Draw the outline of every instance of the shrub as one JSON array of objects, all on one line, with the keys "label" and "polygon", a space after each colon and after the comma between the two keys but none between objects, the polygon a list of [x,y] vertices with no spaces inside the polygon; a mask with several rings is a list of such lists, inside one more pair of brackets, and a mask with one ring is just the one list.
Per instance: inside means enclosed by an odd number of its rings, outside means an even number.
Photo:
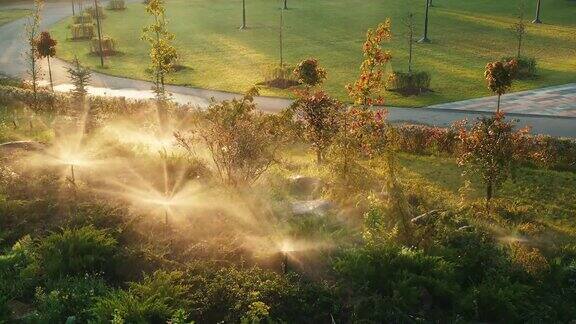
[{"label": "shrub", "polygon": [[514,60],[517,62],[516,68],[512,76],[517,79],[523,79],[535,77],[537,74],[537,62],[535,58],[522,56],[520,57],[505,57],[501,59],[506,62]]},{"label": "shrub", "polygon": [[[92,17],[94,19],[96,19],[96,12],[93,6],[85,9],[85,13],[86,13]],[[98,15],[100,19],[106,18],[103,10],[101,6],[98,6]]]},{"label": "shrub", "polygon": [[227,267],[214,271],[214,264],[198,264],[191,270],[189,280],[191,289],[187,298],[191,303],[192,312],[191,317],[201,323],[215,323],[219,322],[234,323],[239,323],[242,318],[250,319],[267,317],[276,321],[290,323],[322,323],[329,322],[329,314],[337,308],[329,289],[323,285],[305,281],[295,274],[280,275],[273,272],[256,268],[247,268]]},{"label": "shrub", "polygon": [[388,90],[396,91],[405,94],[419,94],[426,91],[430,88],[431,77],[428,72],[420,71],[414,71],[405,73],[403,72],[396,71],[391,73],[387,81],[386,86]]},{"label": "shrub", "polygon": [[[0,86],[0,105],[10,106],[17,102],[23,103],[30,107],[33,105],[34,96],[32,90],[18,87],[8,86]],[[39,90],[36,95],[37,101],[35,108],[38,111],[43,111],[48,112],[58,108],[56,104],[56,101],[60,96],[49,91],[43,90]]]},{"label": "shrub", "polygon": [[[115,40],[108,36],[102,36],[102,40],[101,42],[102,48],[102,52],[104,56],[113,55],[116,51],[116,44]],[[100,55],[100,44],[99,39],[96,37],[91,39],[90,50],[92,54],[95,54]]]},{"label": "shrub", "polygon": [[511,246],[511,254],[513,262],[524,270],[525,272],[534,277],[540,277],[544,274],[549,271],[550,267],[548,262],[546,258],[542,255],[538,249],[534,248],[526,247],[519,243],[513,243]]},{"label": "shrub", "polygon": [[90,14],[85,12],[85,13],[80,14],[75,16],[73,16],[73,24],[92,24],[93,20],[91,15]]},{"label": "shrub", "polygon": [[[16,298],[26,297],[32,293],[34,287],[38,280],[37,275],[37,264],[35,261],[35,257],[32,239],[28,236],[25,236],[16,243],[10,250],[3,254],[0,254],[0,307],[9,300]],[[0,316],[0,322],[2,317]]]},{"label": "shrub", "polygon": [[42,266],[49,277],[56,278],[60,276],[73,275],[83,275],[87,273],[94,273],[105,272],[111,268],[114,263],[114,258],[116,251],[116,240],[104,231],[96,229],[91,226],[88,226],[77,229],[65,229],[60,233],[55,233],[42,240],[39,247],[39,255]]},{"label": "shrub", "polygon": [[254,101],[254,96],[258,93],[255,89],[250,91],[242,98],[212,104],[200,117],[199,125],[201,130],[188,136],[177,134],[177,139],[184,148],[193,148],[196,140],[207,146],[219,177],[224,183],[234,186],[253,184],[276,160],[278,151],[284,139],[284,134],[281,116],[266,114],[257,110]]},{"label": "shrub", "polygon": [[33,321],[41,323],[65,323],[68,318],[74,318],[75,322],[80,323],[87,323],[91,316],[90,309],[94,303],[96,298],[104,295],[110,290],[105,282],[100,278],[89,276],[84,277],[65,277],[48,283],[47,288],[37,288],[36,295],[36,311],[32,317]]},{"label": "shrub", "polygon": [[266,67],[264,71],[264,80],[263,84],[267,86],[272,87],[283,89],[286,89],[299,84],[295,77],[293,73],[294,68],[291,66],[285,66],[271,65]]},{"label": "shrub", "polygon": [[183,281],[183,274],[180,272],[172,272],[158,271],[153,274],[145,276],[142,282],[138,283],[130,283],[128,290],[118,290],[111,292],[105,296],[97,298],[91,310],[96,320],[101,323],[108,322],[114,319],[118,320],[120,319],[127,323],[165,323],[174,316],[179,309],[186,306],[184,298],[189,288]]},{"label": "shrub", "polygon": [[340,277],[341,283],[352,295],[351,302],[352,322],[377,322],[381,323],[398,322],[411,322],[414,317],[431,320],[435,318],[447,318],[447,312],[456,302],[457,284],[454,280],[454,265],[445,261],[440,257],[428,256],[421,251],[398,247],[393,245],[379,245],[371,247],[365,247],[346,251],[335,260],[334,267]]},{"label": "shrub", "polygon": [[87,39],[91,39],[94,37],[95,33],[95,27],[93,23],[85,23],[83,24],[75,24],[71,26],[72,39],[74,40]]},{"label": "shrub", "polygon": [[326,77],[326,70],[320,67],[316,59],[311,58],[303,61],[294,69],[293,73],[296,77],[299,82],[303,84],[312,87],[321,84]]},{"label": "shrub", "polygon": [[451,154],[455,152],[458,142],[458,134],[455,128],[450,128],[432,127],[428,126],[407,124],[403,124],[395,127],[397,138],[396,144],[399,150],[404,152],[420,154],[430,154],[447,153]]},{"label": "shrub", "polygon": [[125,1],[123,0],[111,0],[108,4],[107,9],[112,10],[122,10],[126,9]]}]

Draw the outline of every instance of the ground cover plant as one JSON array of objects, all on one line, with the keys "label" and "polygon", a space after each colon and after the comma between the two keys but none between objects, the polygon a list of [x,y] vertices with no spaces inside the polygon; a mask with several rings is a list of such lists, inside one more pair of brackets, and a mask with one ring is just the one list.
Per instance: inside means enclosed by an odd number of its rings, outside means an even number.
[{"label": "ground cover plant", "polygon": [[[246,2],[248,29],[240,31],[241,17],[241,3],[228,1],[176,0],[167,3],[166,9],[170,31],[175,34],[175,44],[179,49],[179,63],[184,67],[170,79],[170,83],[213,89],[228,90],[241,93],[253,85],[264,81],[270,66],[278,67],[278,16],[281,3],[258,0]],[[482,76],[477,73],[487,62],[516,55],[516,37],[510,30],[512,25],[518,21],[518,1],[469,1],[447,0],[437,3],[430,9],[429,44],[414,44],[413,70],[430,72],[432,92],[423,95],[406,97],[396,93],[387,93],[387,105],[392,106],[420,106],[484,96],[489,93],[482,87]],[[385,17],[391,17],[393,24],[390,46],[394,58],[387,68],[391,71],[407,71],[409,52],[402,21],[409,12],[413,12],[416,29],[415,41],[420,38],[423,28],[424,1],[362,1],[352,4],[346,1],[305,1],[295,0],[284,13],[283,53],[285,66],[292,66],[309,57],[315,57],[330,73],[325,85],[326,91],[338,100],[348,100],[343,86],[353,81],[360,63],[361,39],[368,28],[376,25]],[[536,1],[526,1],[525,19],[528,23],[526,35],[523,40],[522,55],[536,58],[538,63],[538,77],[516,82],[512,90],[516,91],[573,82],[576,63],[573,50],[576,46],[576,23],[573,18],[574,3],[566,0],[552,0],[544,5],[546,24],[534,25],[529,23],[535,10]],[[91,68],[109,74],[152,80],[154,76],[140,63],[148,60],[148,46],[140,40],[141,28],[150,22],[142,4],[138,2],[128,5],[128,10],[115,12],[107,11],[103,26],[104,33],[115,39],[122,54],[108,59],[105,70],[100,68],[98,58],[89,54],[89,44],[67,41],[70,32],[67,28],[70,21],[66,19],[52,29],[61,47],[58,55],[71,62],[76,54]],[[292,96],[291,91],[261,89],[264,95]]]}]

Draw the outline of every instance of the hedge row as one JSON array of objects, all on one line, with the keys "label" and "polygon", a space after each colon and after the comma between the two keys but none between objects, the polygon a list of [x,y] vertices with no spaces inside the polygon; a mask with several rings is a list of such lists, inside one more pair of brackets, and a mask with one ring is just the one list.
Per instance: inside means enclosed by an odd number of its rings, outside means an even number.
[{"label": "hedge row", "polygon": [[[459,149],[459,142],[457,129],[453,127],[447,128],[434,127],[422,125],[403,124],[396,127],[398,136],[397,144],[400,151],[417,154],[447,154],[452,155],[457,153]],[[524,137],[524,142],[523,163],[540,167],[544,167],[557,170],[563,170],[576,171],[576,140],[567,138],[560,138],[544,135],[529,135]]]}]

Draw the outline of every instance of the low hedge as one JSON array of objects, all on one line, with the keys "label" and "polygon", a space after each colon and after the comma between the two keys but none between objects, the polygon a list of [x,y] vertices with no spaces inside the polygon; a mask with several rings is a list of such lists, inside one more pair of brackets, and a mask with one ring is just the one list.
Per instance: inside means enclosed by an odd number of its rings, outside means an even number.
[{"label": "low hedge", "polygon": [[[457,129],[453,127],[447,128],[434,127],[421,125],[403,124],[396,127],[396,133],[398,137],[396,142],[399,150],[407,153],[432,155],[443,154],[452,155],[458,153],[460,142],[458,139],[458,134]],[[561,138],[544,135],[529,135],[524,137],[524,144],[521,146],[526,149],[522,153],[522,162],[527,165],[547,168],[565,171],[576,171],[576,140],[567,138]]]},{"label": "low hedge", "polygon": [[515,78],[520,79],[531,78],[537,76],[537,62],[535,58],[522,56],[520,57],[503,57],[501,61],[508,62],[512,60],[517,60],[517,69],[514,75]]}]

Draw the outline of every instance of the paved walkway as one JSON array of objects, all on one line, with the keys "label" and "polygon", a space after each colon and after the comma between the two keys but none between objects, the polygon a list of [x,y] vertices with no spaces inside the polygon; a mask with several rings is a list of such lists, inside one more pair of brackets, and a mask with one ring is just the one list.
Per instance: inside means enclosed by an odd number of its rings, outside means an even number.
[{"label": "paved walkway", "polygon": [[[564,85],[513,93],[502,96],[501,109],[508,113],[535,115],[545,115],[576,118],[576,83],[573,83]],[[430,106],[430,108],[443,109],[453,109],[471,111],[493,111],[497,101],[497,97],[487,97]]]},{"label": "paved walkway", "polygon": [[[504,99],[504,110],[519,121],[520,126],[530,125],[534,133],[546,134],[556,136],[576,137],[576,117],[573,113],[575,109],[574,90],[576,86],[572,84],[565,89],[545,89],[524,93],[512,94]],[[440,126],[449,126],[454,122],[465,118],[472,120],[482,115],[490,114],[493,110],[495,98],[483,98],[424,108],[389,108],[389,120],[396,122],[410,122]],[[17,77],[26,77],[26,68],[23,61],[22,54],[26,47],[23,35],[25,18],[0,26],[0,72]],[[151,82],[111,76],[99,73],[92,73],[90,93],[98,95],[121,96],[132,98],[143,98],[152,97]],[[174,94],[174,100],[183,103],[188,103],[204,107],[209,103],[210,99],[225,100],[240,96],[234,93],[179,86],[168,86],[168,90]],[[55,23],[72,14],[69,1],[48,2],[44,8],[41,28],[45,30]],[[66,71],[69,63],[55,59],[52,66],[56,89],[66,91],[70,87]],[[275,112],[282,110],[292,102],[287,98],[259,97],[255,99],[260,110]],[[0,8],[29,8],[31,4],[23,3],[21,4],[0,5]],[[560,103],[558,113],[554,113],[555,101]],[[544,101],[548,108],[536,110]],[[515,103],[527,108],[513,109]],[[570,116],[564,113],[571,110]],[[132,2],[141,0],[127,0]],[[509,102],[511,107],[506,108]],[[532,102],[541,103],[537,105]]]}]

